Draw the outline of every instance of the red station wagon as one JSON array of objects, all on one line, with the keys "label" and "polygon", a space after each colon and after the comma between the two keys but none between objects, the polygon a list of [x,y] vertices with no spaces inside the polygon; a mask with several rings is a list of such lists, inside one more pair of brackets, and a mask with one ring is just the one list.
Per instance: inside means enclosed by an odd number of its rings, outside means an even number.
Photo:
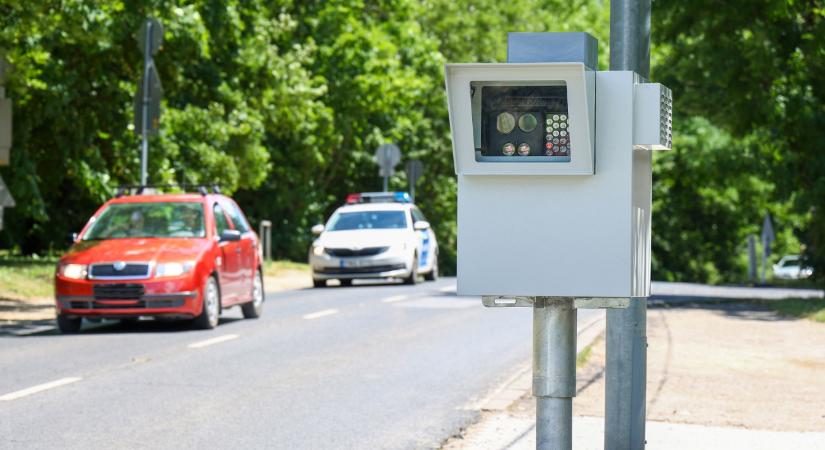
[{"label": "red station wagon", "polygon": [[222,309],[240,304],[244,318],[257,318],[261,314],[264,295],[257,236],[236,203],[228,197],[200,188],[200,193],[141,195],[144,189],[138,188],[138,195],[120,196],[105,203],[87,223],[68,252],[59,260],[55,280],[57,323],[63,333],[78,332],[83,318],[132,320],[144,316],[194,319],[194,323],[198,328],[210,329],[216,327]]}]

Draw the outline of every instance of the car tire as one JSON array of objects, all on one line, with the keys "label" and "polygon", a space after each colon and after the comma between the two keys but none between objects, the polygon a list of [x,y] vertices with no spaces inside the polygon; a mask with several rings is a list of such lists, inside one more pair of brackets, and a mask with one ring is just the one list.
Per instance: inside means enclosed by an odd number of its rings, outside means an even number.
[{"label": "car tire", "polygon": [[256,273],[253,283],[252,301],[242,304],[241,307],[242,312],[245,319],[255,319],[261,316],[265,295],[262,274],[259,269]]},{"label": "car tire", "polygon": [[194,324],[197,328],[204,329],[214,329],[218,324],[220,313],[220,291],[217,280],[214,276],[208,276],[203,286],[202,299],[202,312],[194,319]]},{"label": "car tire", "polygon": [[411,285],[415,285],[418,281],[418,258],[417,253],[413,259],[411,271],[408,277],[404,278],[404,284]]},{"label": "car tire", "polygon": [[327,286],[327,280],[319,279],[313,279],[313,287],[316,288],[323,288]]},{"label": "car tire", "polygon": [[438,278],[439,273],[438,270],[438,259],[437,255],[435,255],[432,267],[430,271],[424,275],[424,279],[427,281],[436,281]]},{"label": "car tire", "polygon": [[351,279],[339,279],[340,285],[346,287],[352,286],[353,282],[353,280]]},{"label": "car tire", "polygon": [[57,316],[57,324],[60,331],[64,334],[73,334],[79,332],[82,324],[82,318],[72,318],[59,314]]}]

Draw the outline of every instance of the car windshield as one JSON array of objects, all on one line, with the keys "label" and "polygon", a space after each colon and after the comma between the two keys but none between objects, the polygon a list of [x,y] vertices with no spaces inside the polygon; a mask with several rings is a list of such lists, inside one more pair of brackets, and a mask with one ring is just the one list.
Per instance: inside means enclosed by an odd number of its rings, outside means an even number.
[{"label": "car windshield", "polygon": [[406,215],[404,211],[360,211],[358,212],[349,212],[337,213],[332,217],[328,230],[333,231],[368,229],[403,229],[407,227]]},{"label": "car windshield", "polygon": [[782,267],[789,267],[798,266],[799,264],[799,258],[797,257],[795,258],[787,258],[782,261],[780,265]]},{"label": "car windshield", "polygon": [[109,205],[98,217],[83,237],[84,240],[96,240],[118,238],[201,238],[205,236],[203,208],[201,203],[193,202],[141,202],[139,203],[117,203]]}]

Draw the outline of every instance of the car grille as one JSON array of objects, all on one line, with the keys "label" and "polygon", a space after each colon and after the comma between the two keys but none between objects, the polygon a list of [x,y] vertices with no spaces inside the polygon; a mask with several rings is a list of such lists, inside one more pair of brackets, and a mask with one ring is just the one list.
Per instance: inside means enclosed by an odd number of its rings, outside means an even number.
[{"label": "car grille", "polygon": [[386,272],[396,270],[405,269],[405,264],[395,264],[393,265],[387,265],[363,267],[351,268],[330,267],[317,270],[318,273],[330,275],[349,274],[362,274]]},{"label": "car grille", "polygon": [[91,264],[89,272],[89,279],[111,279],[144,278],[148,278],[150,271],[150,264],[146,263],[127,263],[121,270],[117,270],[114,263],[103,263],[99,264]]},{"label": "car grille", "polygon": [[390,247],[368,247],[360,249],[340,248],[326,248],[325,251],[330,256],[342,257],[365,256],[373,256],[387,251]]},{"label": "car grille", "polygon": [[93,292],[95,300],[139,300],[144,294],[144,286],[140,284],[97,284],[93,286]]}]

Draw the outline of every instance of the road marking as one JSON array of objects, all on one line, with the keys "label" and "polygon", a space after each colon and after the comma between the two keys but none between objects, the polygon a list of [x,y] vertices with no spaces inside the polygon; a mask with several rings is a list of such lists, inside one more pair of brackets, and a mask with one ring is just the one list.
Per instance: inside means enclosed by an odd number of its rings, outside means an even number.
[{"label": "road marking", "polygon": [[405,300],[409,298],[411,298],[407,295],[396,295],[394,296],[388,297],[381,300],[384,303],[391,303]]},{"label": "road marking", "polygon": [[10,333],[16,336],[25,336],[39,333],[54,330],[56,327],[49,325],[43,325],[41,326],[36,326],[31,328],[16,330]]},{"label": "road marking", "polygon": [[188,345],[188,348],[201,348],[224,342],[235,339],[239,337],[237,334],[229,334],[193,343]]},{"label": "road marking", "polygon": [[30,395],[47,390],[55,388],[82,380],[82,377],[68,377],[57,380],[9,393],[0,396],[0,401],[12,401]]},{"label": "road marking", "polygon": [[465,299],[438,297],[424,297],[416,300],[393,305],[396,307],[411,308],[434,309],[462,309],[481,306],[480,300],[472,299]]},{"label": "road marking", "polygon": [[337,309],[327,309],[312,313],[302,316],[302,318],[307,320],[311,320],[331,315],[336,314],[339,312]]}]

